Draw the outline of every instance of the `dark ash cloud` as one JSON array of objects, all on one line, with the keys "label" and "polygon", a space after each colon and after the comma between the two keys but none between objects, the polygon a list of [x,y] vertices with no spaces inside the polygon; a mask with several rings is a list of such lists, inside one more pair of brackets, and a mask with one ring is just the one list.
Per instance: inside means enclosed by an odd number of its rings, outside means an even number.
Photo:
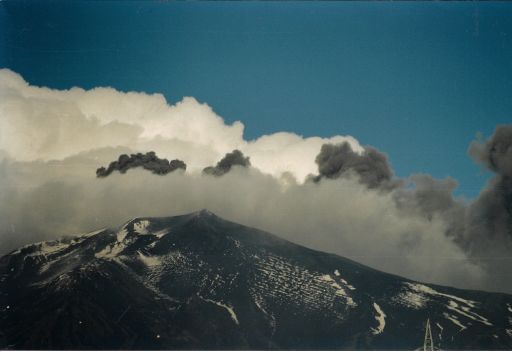
[{"label": "dark ash cloud", "polygon": [[128,170],[134,168],[141,167],[152,172],[153,173],[159,175],[164,175],[179,169],[186,170],[186,165],[183,161],[176,159],[169,162],[168,159],[161,159],[156,156],[155,152],[152,151],[145,154],[140,153],[128,155],[124,154],[120,155],[117,161],[111,162],[107,168],[101,167],[96,170],[97,177],[108,177],[112,172],[117,171],[124,174]]},{"label": "dark ash cloud", "polygon": [[457,181],[449,177],[441,180],[435,179],[430,175],[426,174],[414,174],[405,180],[402,188],[397,189],[394,195],[394,200],[404,209],[414,209],[424,214],[428,219],[432,219],[435,215],[442,215],[449,211],[455,207],[463,206],[462,202],[458,201],[453,198],[453,192],[458,186]]},{"label": "dark ash cloud", "polygon": [[312,180],[319,183],[323,178],[334,179],[349,177],[355,175],[359,179],[360,183],[369,189],[383,190],[387,193],[391,191],[391,197],[395,206],[407,216],[419,216],[431,222],[436,218],[441,219],[446,225],[445,236],[454,239],[460,239],[464,237],[466,214],[466,203],[453,197],[453,192],[458,186],[457,181],[449,177],[445,179],[438,180],[427,174],[415,174],[405,179],[395,178],[394,173],[385,154],[375,148],[369,146],[365,147],[363,153],[360,154],[352,150],[348,143],[336,144],[324,144],[315,160],[318,165],[319,175]]},{"label": "dark ash cloud", "polygon": [[233,166],[240,166],[246,168],[251,167],[250,159],[249,157],[245,157],[243,153],[239,150],[235,149],[231,153],[227,153],[215,166],[210,166],[203,169],[203,173],[209,175],[217,176],[221,176],[229,172]]},{"label": "dark ash cloud", "polygon": [[469,154],[478,162],[482,164],[490,170],[501,176],[512,177],[512,125],[499,125],[491,138],[484,142],[480,141],[476,141],[472,142],[469,148]]},{"label": "dark ash cloud", "polygon": [[505,250],[509,253],[509,258],[512,251],[512,125],[499,125],[493,135],[486,141],[476,141],[471,144],[468,151],[471,156],[479,163],[496,174],[480,194],[478,198],[469,208],[468,225],[468,230],[466,237],[472,244],[469,249],[479,255],[486,255],[491,251],[496,253],[496,249]]},{"label": "dark ash cloud", "polygon": [[[370,189],[383,190],[390,195],[393,203],[406,218],[420,217],[429,222],[441,221],[444,225],[442,231],[445,238],[458,246],[465,254],[472,264],[485,269],[488,274],[482,286],[491,291],[511,291],[512,285],[503,283],[505,277],[507,282],[512,282],[512,276],[509,269],[512,265],[512,125],[497,127],[495,132],[488,140],[471,142],[468,152],[477,162],[495,174],[477,198],[472,202],[454,198],[453,192],[459,184],[451,177],[441,180],[434,179],[431,175],[416,174],[404,179],[393,178],[393,171],[385,155],[373,147],[366,147],[362,154],[355,153],[346,143],[336,145],[324,144],[316,160],[320,174],[312,179],[318,183],[323,179],[344,179],[356,175],[361,184]],[[419,241],[418,237],[411,234],[411,241]]]},{"label": "dark ash cloud", "polygon": [[318,182],[323,178],[335,179],[347,176],[354,172],[359,178],[361,183],[370,188],[393,188],[393,172],[389,164],[387,156],[376,149],[372,147],[367,146],[361,154],[355,152],[347,142],[339,144],[324,144],[315,160],[318,166],[319,175],[313,179]]},{"label": "dark ash cloud", "polygon": [[457,181],[449,177],[439,180],[427,174],[415,174],[406,179],[402,187],[397,188],[393,194],[393,199],[399,208],[405,213],[412,213],[422,216],[428,221],[432,221],[436,218],[442,219],[446,226],[445,236],[454,240],[458,240],[462,238],[465,230],[466,212],[467,204],[462,200],[454,198],[453,193],[458,185]]},{"label": "dark ash cloud", "polygon": [[485,266],[488,272],[493,274],[487,285],[489,290],[503,290],[503,285],[510,290],[512,279],[512,274],[509,270],[512,266],[512,125],[501,125],[496,127],[494,134],[485,141],[479,140],[471,143],[468,152],[477,162],[495,174],[489,181],[485,188],[481,191],[477,199],[467,207],[466,214],[465,228],[461,235],[457,237],[457,241],[474,261],[481,265]]}]

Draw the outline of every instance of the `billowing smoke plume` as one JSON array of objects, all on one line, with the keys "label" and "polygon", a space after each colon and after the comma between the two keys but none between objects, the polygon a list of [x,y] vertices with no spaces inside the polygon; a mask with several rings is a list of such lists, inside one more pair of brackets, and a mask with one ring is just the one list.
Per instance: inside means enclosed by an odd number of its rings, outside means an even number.
[{"label": "billowing smoke plume", "polygon": [[469,153],[473,156],[475,160],[479,162],[495,173],[500,177],[508,178],[512,177],[512,125],[499,125],[496,129],[492,137],[485,142],[480,141],[476,141],[470,144]]},{"label": "billowing smoke plume", "polygon": [[466,204],[453,198],[453,192],[458,184],[454,179],[448,178],[441,180],[436,180],[432,176],[424,174],[415,174],[406,179],[401,179],[394,177],[394,173],[385,154],[373,147],[367,145],[361,153],[357,153],[352,150],[349,144],[345,143],[335,144],[324,144],[315,160],[318,165],[319,175],[313,177],[313,181],[319,182],[323,179],[335,179],[355,177],[363,185],[370,189],[383,190],[389,192],[393,191],[392,196],[395,205],[409,216],[420,216],[431,222],[435,217],[441,218],[447,226],[445,233],[447,237],[460,240],[465,230],[465,220]]},{"label": "billowing smoke plume", "polygon": [[446,226],[445,233],[446,237],[458,242],[461,238],[465,230],[466,212],[466,202],[453,198],[453,191],[457,188],[458,184],[455,180],[449,177],[442,180],[434,179],[431,175],[423,174],[415,174],[402,182],[402,186],[395,189],[393,193],[393,198],[397,206],[406,216],[415,215],[420,216],[429,221],[433,221],[440,218]]},{"label": "billowing smoke plume", "polygon": [[313,180],[318,181],[322,178],[336,179],[342,177],[346,177],[354,173],[358,176],[360,182],[370,188],[389,188],[394,186],[394,182],[392,182],[393,173],[385,154],[372,147],[365,147],[362,153],[358,153],[353,150],[350,144],[344,142],[336,145],[330,144],[324,144],[315,160],[318,165],[319,175]]},{"label": "billowing smoke plume", "polygon": [[487,186],[481,193],[479,197],[470,207],[469,238],[482,237],[487,240],[491,239],[496,240],[504,246],[510,247],[512,239],[512,125],[503,125],[497,127],[492,137],[485,142],[478,141],[474,142],[470,145],[469,152],[475,160],[483,165],[495,174]]},{"label": "billowing smoke plume", "polygon": [[366,146],[362,153],[355,153],[348,143],[335,144],[324,144],[315,160],[318,165],[319,175],[313,178],[314,182],[319,182],[323,179],[336,179],[354,177],[363,185],[371,189],[381,190],[392,193],[391,195],[396,207],[400,209],[406,216],[419,216],[430,222],[435,218],[442,219],[446,226],[445,235],[455,240],[460,240],[465,230],[466,206],[463,202],[453,198],[453,192],[457,186],[457,182],[451,178],[436,180],[432,176],[424,174],[415,174],[406,179],[401,179],[394,177],[394,173],[385,154],[370,146]]},{"label": "billowing smoke plume", "polygon": [[502,125],[497,127],[491,138],[484,142],[476,141],[470,145],[469,152],[474,159],[496,175],[488,183],[482,191],[476,201],[469,206],[467,220],[467,229],[462,238],[461,242],[473,257],[490,260],[489,269],[494,271],[496,276],[500,276],[504,279],[511,281],[512,255],[512,125]]},{"label": "billowing smoke plume", "polygon": [[3,186],[0,190],[0,203],[10,205],[0,207],[2,250],[12,249],[30,242],[120,225],[129,219],[139,216],[166,216],[180,214],[206,208],[227,219],[271,232],[291,241],[313,248],[341,255],[382,270],[425,281],[476,288],[480,285],[484,274],[481,268],[471,262],[455,242],[445,236],[446,227],[441,218],[428,220],[414,213],[406,214],[396,206],[390,193],[366,188],[354,176],[333,180],[325,178],[319,183],[294,183],[263,174],[253,167],[245,169],[236,167],[221,177],[213,177],[199,173],[171,173],[163,178],[138,168],[124,174],[114,173],[100,182],[89,170],[97,155],[84,155],[52,163],[6,161],[0,164],[0,173],[3,177]]},{"label": "billowing smoke plume", "polygon": [[209,175],[217,176],[221,176],[227,173],[231,170],[233,166],[239,166],[247,168],[251,166],[250,159],[249,157],[245,157],[241,151],[237,150],[233,150],[231,153],[227,153],[215,166],[206,167],[203,171],[204,174]]},{"label": "billowing smoke plume", "polygon": [[128,155],[124,154],[120,155],[117,161],[111,162],[107,168],[101,167],[96,170],[97,177],[105,177],[109,175],[114,171],[118,171],[124,174],[127,170],[139,167],[148,170],[157,175],[165,175],[178,169],[186,170],[186,165],[182,160],[175,159],[170,162],[166,159],[161,159],[156,156],[155,152],[152,151],[145,154],[140,153]]},{"label": "billowing smoke plume", "polygon": [[438,181],[429,175],[423,174],[413,175],[406,179],[393,178],[393,172],[385,155],[373,147],[365,147],[363,153],[354,153],[348,144],[324,144],[316,160],[320,173],[313,180],[320,183],[325,179],[341,179],[354,176],[363,185],[371,189],[389,191],[393,204],[405,217],[419,217],[430,222],[441,221],[444,225],[442,232],[445,238],[452,240],[465,252],[470,262],[493,274],[486,277],[482,284],[488,290],[512,290],[512,285],[505,285],[496,278],[512,279],[512,274],[509,269],[512,265],[512,126],[498,126],[493,136],[485,142],[477,141],[470,145],[469,152],[475,160],[496,174],[474,202],[468,205],[464,200],[453,198],[453,192],[457,186],[457,182],[450,178]]},{"label": "billowing smoke plume", "polygon": [[[280,132],[249,141],[243,139],[243,123],[227,124],[207,106],[190,97],[170,106],[161,94],[123,93],[110,88],[56,90],[31,86],[18,75],[8,70],[0,71],[0,254],[27,243],[121,224],[128,219],[139,216],[168,216],[206,208],[225,218],[275,233],[289,240],[317,249],[342,255],[382,270],[434,283],[512,292],[510,233],[510,127],[500,127],[489,141],[472,144],[471,154],[496,175],[473,203],[453,198],[456,181],[451,179],[437,180],[428,175],[414,175],[406,179],[396,179],[385,155],[371,147],[363,148],[353,137],[345,136],[304,138],[292,133]],[[139,150],[152,150],[161,157],[177,155],[187,161],[187,173],[171,172],[165,178],[143,170],[143,166],[121,175],[115,171],[100,182],[91,171],[126,153],[111,169],[125,170],[131,153]],[[206,165],[213,165],[231,150],[237,150],[208,170],[223,177],[211,177],[201,172]],[[317,174],[316,182],[302,182],[308,174]]]}]

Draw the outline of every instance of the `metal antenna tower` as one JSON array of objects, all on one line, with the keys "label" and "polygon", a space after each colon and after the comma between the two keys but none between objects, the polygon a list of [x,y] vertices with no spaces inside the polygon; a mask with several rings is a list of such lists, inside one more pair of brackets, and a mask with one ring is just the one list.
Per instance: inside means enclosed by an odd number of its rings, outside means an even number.
[{"label": "metal antenna tower", "polygon": [[434,343],[431,330],[430,321],[428,317],[426,324],[425,336],[424,341],[423,350],[426,351],[434,351]]}]

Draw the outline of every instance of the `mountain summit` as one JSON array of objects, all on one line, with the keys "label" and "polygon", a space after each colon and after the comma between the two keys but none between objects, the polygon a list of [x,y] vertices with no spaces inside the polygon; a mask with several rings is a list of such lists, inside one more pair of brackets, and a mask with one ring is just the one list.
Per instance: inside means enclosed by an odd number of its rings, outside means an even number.
[{"label": "mountain summit", "polygon": [[423,346],[426,319],[430,319],[435,348],[443,349],[512,349],[512,295],[462,290],[420,283],[371,269],[342,257],[305,248],[265,232],[224,220],[206,210],[190,214],[164,218],[135,218],[116,230],[105,229],[70,238],[33,244],[21,248],[0,259],[0,349],[353,349],[414,349]]}]

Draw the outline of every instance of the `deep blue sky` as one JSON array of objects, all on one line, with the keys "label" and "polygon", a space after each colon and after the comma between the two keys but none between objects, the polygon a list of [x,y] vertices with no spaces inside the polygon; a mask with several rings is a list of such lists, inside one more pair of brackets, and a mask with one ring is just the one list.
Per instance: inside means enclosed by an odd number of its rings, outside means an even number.
[{"label": "deep blue sky", "polygon": [[209,105],[229,122],[240,119],[246,126],[245,137],[250,139],[275,131],[292,131],[305,136],[347,134],[354,135],[361,143],[375,146],[388,154],[398,176],[406,176],[415,172],[426,172],[438,177],[452,176],[461,182],[457,193],[474,197],[487,178],[467,155],[467,147],[478,131],[490,136],[496,124],[512,122],[512,3],[437,2],[433,3],[347,2],[79,2],[22,2],[1,1],[0,6],[0,67],[7,67],[23,75],[31,83],[55,88],[111,86],[124,91],[162,92],[171,104],[186,96],[193,96]]}]

